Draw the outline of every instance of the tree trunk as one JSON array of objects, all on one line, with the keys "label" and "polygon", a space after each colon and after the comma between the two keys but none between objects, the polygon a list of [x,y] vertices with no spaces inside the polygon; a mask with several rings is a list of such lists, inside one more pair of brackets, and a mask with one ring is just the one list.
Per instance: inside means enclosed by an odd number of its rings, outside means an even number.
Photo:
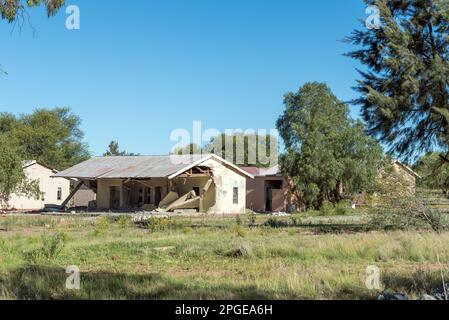
[{"label": "tree trunk", "polygon": [[338,184],[338,194],[339,200],[343,198],[344,194],[344,186],[343,181],[339,181]]}]

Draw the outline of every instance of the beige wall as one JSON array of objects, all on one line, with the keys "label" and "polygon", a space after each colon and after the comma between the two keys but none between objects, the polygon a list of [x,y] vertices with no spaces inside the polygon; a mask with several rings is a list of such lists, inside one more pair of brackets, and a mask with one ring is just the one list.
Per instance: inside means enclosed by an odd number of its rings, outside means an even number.
[{"label": "beige wall", "polygon": [[[89,202],[96,200],[96,194],[94,191],[87,187],[83,185],[80,190],[77,191],[70,202],[70,205],[74,207],[87,207],[89,204]],[[73,188],[79,183],[77,182],[73,183],[72,184],[72,188]]]},{"label": "beige wall", "polygon": [[[97,198],[97,207],[100,209],[109,209],[110,203],[110,187],[115,186],[113,187],[118,187],[122,188],[123,184],[122,180],[118,179],[99,179],[98,181]],[[121,195],[123,195],[123,190],[121,190]]]},{"label": "beige wall", "polygon": [[290,179],[283,177],[255,177],[255,179],[247,179],[247,208],[257,212],[265,212],[266,208],[266,189],[268,181],[277,181],[282,180],[282,189],[280,190],[273,189],[272,202],[272,212],[287,212],[291,210],[296,211],[302,210],[303,204],[301,195],[293,192],[293,189],[290,183]]},{"label": "beige wall", "polygon": [[[38,199],[33,198],[21,197],[13,195],[10,202],[10,208],[21,211],[38,210],[43,209],[46,204],[61,205],[70,193],[70,181],[63,178],[51,178],[51,176],[55,174],[54,171],[39,164],[36,163],[24,169],[29,179],[35,180],[39,180],[39,184],[40,190],[44,195]],[[61,201],[57,199],[58,188],[61,188],[62,192],[62,196]]]},{"label": "beige wall", "polygon": [[407,170],[404,167],[397,163],[393,165],[395,173],[399,176],[402,182],[402,185],[407,189],[406,191],[412,194],[416,194],[416,177]]},{"label": "beige wall", "polygon": [[[231,169],[230,169],[213,159],[209,159],[200,165],[211,168],[213,175],[215,186],[215,205],[208,210],[208,213],[215,214],[240,214],[246,212],[246,177],[239,173]],[[233,203],[233,188],[238,188],[238,204]]]}]

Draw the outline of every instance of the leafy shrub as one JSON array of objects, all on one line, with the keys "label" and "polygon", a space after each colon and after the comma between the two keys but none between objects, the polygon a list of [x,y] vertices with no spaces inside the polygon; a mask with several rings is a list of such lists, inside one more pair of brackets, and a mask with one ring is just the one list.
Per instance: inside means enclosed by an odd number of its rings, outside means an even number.
[{"label": "leafy shrub", "polygon": [[236,230],[238,236],[242,238],[245,238],[247,235],[247,231],[244,227],[240,226],[238,226]]},{"label": "leafy shrub", "polygon": [[335,214],[339,216],[344,216],[350,214],[351,209],[350,208],[348,203],[346,202],[339,202],[335,208]]},{"label": "leafy shrub", "polygon": [[323,216],[330,216],[335,215],[335,209],[333,204],[327,201],[325,202],[324,202],[320,210],[320,215]]},{"label": "leafy shrub", "polygon": [[252,247],[249,243],[241,243],[237,248],[226,253],[227,258],[228,257],[239,258],[244,257],[242,258],[247,258],[253,256],[253,252]]},{"label": "leafy shrub", "polygon": [[42,247],[36,249],[29,252],[25,253],[24,257],[28,264],[32,265],[36,265],[44,262],[48,262],[52,261],[58,257],[62,251],[64,247],[67,240],[66,234],[62,233],[58,233],[48,237],[43,237],[43,243]]},{"label": "leafy shrub", "polygon": [[251,212],[248,216],[248,225],[251,226],[256,226],[257,218],[256,214],[252,213]]},{"label": "leafy shrub", "polygon": [[145,227],[151,232],[163,231],[169,228],[173,228],[174,227],[174,223],[172,222],[170,218],[160,217],[154,217],[156,218],[151,218],[146,221],[145,223]]},{"label": "leafy shrub", "polygon": [[236,224],[239,226],[243,225],[242,224],[242,220],[239,214],[236,218]]},{"label": "leafy shrub", "polygon": [[127,215],[121,215],[123,216],[119,216],[118,220],[117,218],[117,223],[121,229],[125,229],[131,226],[132,220],[131,216]]},{"label": "leafy shrub", "polygon": [[302,225],[302,220],[300,218],[296,218],[292,216],[291,219],[291,224],[294,226],[298,226]]},{"label": "leafy shrub", "polygon": [[288,227],[290,226],[288,222],[286,221],[274,218],[269,218],[264,224],[264,226],[274,228],[283,228]]},{"label": "leafy shrub", "polygon": [[108,229],[111,223],[111,221],[110,217],[104,216],[105,217],[101,217],[97,222],[97,226],[100,228],[104,229]]}]

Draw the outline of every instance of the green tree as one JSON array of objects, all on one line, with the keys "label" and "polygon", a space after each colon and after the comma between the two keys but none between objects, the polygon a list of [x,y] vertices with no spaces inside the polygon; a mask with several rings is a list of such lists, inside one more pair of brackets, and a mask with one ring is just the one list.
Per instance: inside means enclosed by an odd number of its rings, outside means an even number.
[{"label": "green tree", "polygon": [[118,142],[113,140],[110,144],[109,143],[108,150],[102,155],[105,156],[136,156],[139,154],[132,153],[128,153],[125,151],[121,151]]},{"label": "green tree", "polygon": [[6,20],[11,23],[19,19],[24,19],[24,15],[27,9],[28,8],[37,7],[41,5],[44,5],[46,9],[48,17],[55,15],[61,7],[65,4],[65,0],[25,0],[2,0],[0,3],[0,11],[2,19]]},{"label": "green tree", "polygon": [[187,155],[202,154],[202,150],[200,146],[194,143],[192,143],[184,147],[180,147],[171,152],[171,154],[178,155]]},{"label": "green tree", "polygon": [[10,133],[14,128],[18,126],[19,122],[19,121],[16,116],[10,113],[5,112],[1,112],[3,113],[0,113],[0,134]]},{"label": "green tree", "polygon": [[9,208],[9,202],[13,194],[20,196],[35,197],[39,197],[40,194],[38,181],[28,179],[23,168],[23,162],[21,158],[19,150],[13,145],[7,136],[0,134],[0,206],[3,211]]},{"label": "green tree", "polygon": [[6,135],[18,148],[22,160],[37,160],[47,165],[61,170],[74,165],[89,158],[88,146],[83,141],[84,134],[80,128],[81,120],[78,116],[72,113],[69,108],[57,108],[53,109],[39,109],[31,114],[15,117],[11,114],[5,113],[0,114],[0,132]]},{"label": "green tree", "polygon": [[441,158],[441,154],[436,152],[429,152],[420,158],[416,163],[414,167],[415,171],[419,173],[423,178],[419,180],[419,184],[423,187],[429,189],[440,190],[448,193],[449,189],[449,164]]},{"label": "green tree", "polygon": [[209,153],[214,153],[223,158],[237,165],[242,166],[271,167],[278,163],[278,141],[277,137],[268,134],[264,135],[238,133],[231,135],[223,134],[215,137],[207,144],[203,151]]},{"label": "green tree", "polygon": [[383,160],[382,149],[375,140],[365,135],[364,126],[360,121],[354,121],[348,117],[348,106],[336,98],[326,84],[318,83],[307,83],[296,93],[288,93],[284,99],[285,109],[284,114],[277,120],[277,127],[285,144],[285,153],[280,156],[282,172],[291,177],[296,188],[303,196],[306,206],[318,208],[326,201],[336,202],[342,199],[343,193],[350,194],[368,189],[378,173]]},{"label": "green tree", "polygon": [[368,69],[360,72],[361,78],[356,89],[361,96],[353,102],[362,107],[363,117],[367,124],[368,133],[389,147],[390,152],[412,157],[424,151],[429,151],[439,146],[447,150],[449,135],[449,12],[447,1],[427,0],[364,0],[369,5],[377,5],[380,11],[381,24],[379,29],[364,29],[354,31],[346,40],[360,48],[347,55],[361,62]]}]

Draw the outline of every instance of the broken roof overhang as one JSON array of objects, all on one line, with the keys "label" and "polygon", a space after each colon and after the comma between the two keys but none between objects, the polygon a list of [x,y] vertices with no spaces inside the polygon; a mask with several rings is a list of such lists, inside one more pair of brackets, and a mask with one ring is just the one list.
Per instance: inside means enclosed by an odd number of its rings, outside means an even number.
[{"label": "broken roof overhang", "polygon": [[151,156],[95,157],[72,167],[57,174],[53,177],[75,178],[85,180],[108,179],[142,179],[165,178],[172,179],[197,166],[210,159],[212,159],[226,166],[242,175],[252,178],[254,177],[231,163],[213,154],[206,155],[183,155]]},{"label": "broken roof overhang", "polygon": [[243,168],[241,169],[255,177],[283,177],[282,173],[280,169],[279,165],[278,165],[268,168],[248,167],[241,167]]}]

